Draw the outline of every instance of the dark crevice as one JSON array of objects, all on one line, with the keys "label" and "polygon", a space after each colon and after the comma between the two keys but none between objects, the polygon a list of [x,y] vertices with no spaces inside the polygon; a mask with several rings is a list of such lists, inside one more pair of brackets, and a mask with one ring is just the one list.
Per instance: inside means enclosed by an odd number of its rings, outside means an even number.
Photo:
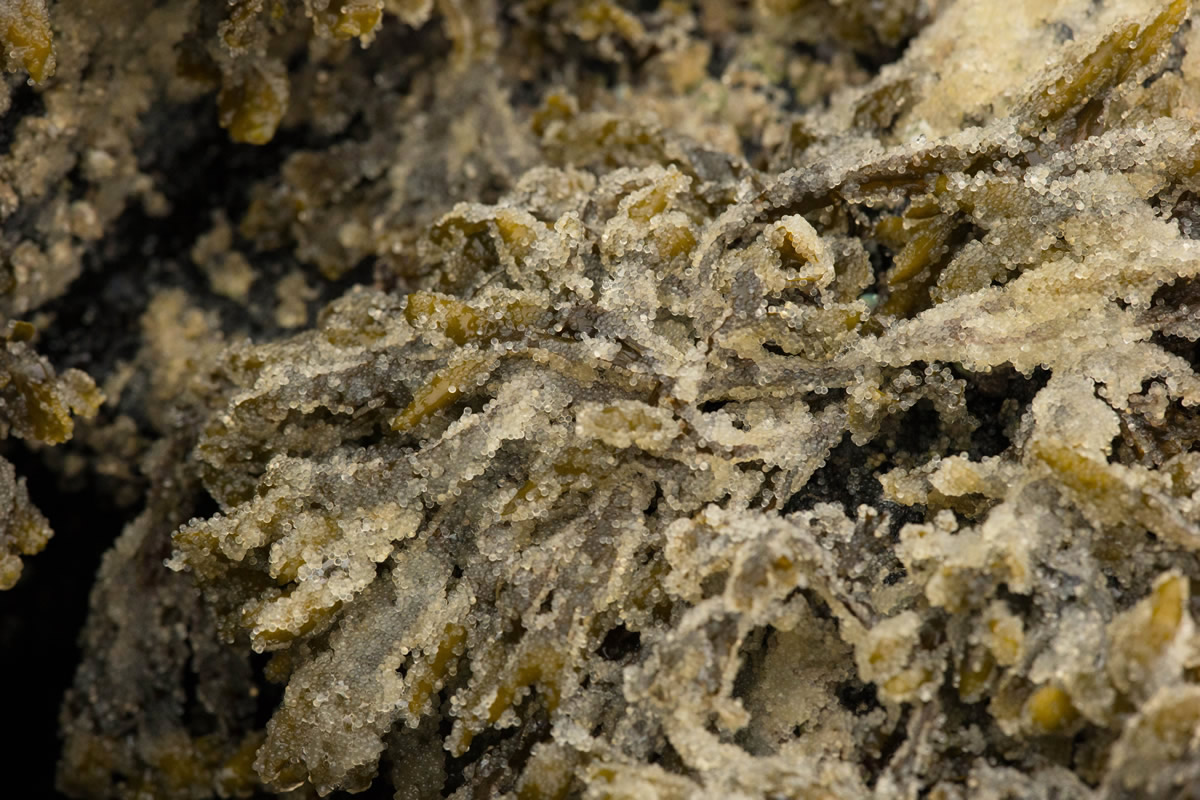
[{"label": "dark crevice", "polygon": [[967,409],[980,424],[972,433],[968,455],[973,460],[999,455],[1011,445],[1010,432],[1036,395],[1046,384],[1049,379],[1050,371],[1039,368],[1027,377],[1010,367],[1006,366],[985,373],[968,373],[966,400]]},{"label": "dark crevice", "polygon": [[123,527],[140,509],[115,507],[111,495],[95,479],[85,483],[76,491],[64,492],[42,458],[19,441],[8,440],[2,451],[25,479],[33,503],[46,515],[55,534],[43,552],[26,560],[21,579],[13,589],[0,593],[0,685],[7,686],[6,712],[12,720],[20,720],[20,735],[11,738],[5,750],[7,762],[19,766],[29,785],[51,785],[59,752],[57,710],[83,656],[77,641],[87,614],[89,591],[103,556]]},{"label": "dark crevice", "polygon": [[17,126],[24,119],[37,117],[44,113],[45,108],[41,93],[29,84],[24,73],[19,73],[15,76],[5,76],[9,84],[10,102],[8,110],[0,115],[0,153],[6,154],[10,151]]},{"label": "dark crevice", "polygon": [[641,634],[636,631],[629,631],[624,624],[620,624],[607,632],[597,652],[605,659],[611,661],[625,661],[638,652],[641,645]]},{"label": "dark crevice", "polygon": [[263,729],[272,716],[282,703],[284,691],[284,685],[273,683],[264,677],[266,667],[273,657],[273,653],[251,653],[250,658],[253,674],[260,677],[256,682],[258,693],[255,706],[254,725],[255,729]]}]

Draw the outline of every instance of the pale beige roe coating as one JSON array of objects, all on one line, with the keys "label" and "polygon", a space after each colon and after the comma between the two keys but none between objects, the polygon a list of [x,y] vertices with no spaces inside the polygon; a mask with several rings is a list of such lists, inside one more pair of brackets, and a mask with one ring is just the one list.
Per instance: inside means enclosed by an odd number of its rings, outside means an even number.
[{"label": "pale beige roe coating", "polygon": [[[172,572],[142,581],[149,606],[188,608],[196,653],[235,665],[208,684],[256,695],[269,689],[244,666],[251,653],[268,654],[262,677],[284,688],[265,725],[201,699],[218,721],[196,734],[173,706],[154,732],[120,740],[120,711],[82,700],[91,686],[127,686],[120,650],[96,635],[67,714],[62,784],[81,796],[134,796],[134,781],[80,775],[135,775],[164,794],[317,793],[390,785],[398,797],[1167,797],[1200,779],[1198,656],[1191,583],[1200,576],[1200,379],[1197,375],[1200,157],[1200,35],[1186,0],[1023,2],[891,3],[877,16],[869,3],[660,4],[647,12],[608,2],[438,5],[422,35],[448,35],[443,72],[415,76],[395,107],[366,102],[362,133],[292,154],[253,190],[240,235],[335,279],[373,257],[378,285],[354,287],[321,311],[313,328],[267,341],[218,340],[178,293],[158,298],[145,324],[160,337],[139,356],[148,400],[163,412],[161,461],[204,488],[220,509],[178,526],[166,504],[153,507],[122,537],[101,581],[128,580],[120,561],[162,551]],[[238,52],[213,58],[227,80],[217,110],[233,138],[262,139],[288,74]],[[377,36],[364,53],[343,52],[314,85],[361,80],[362,63],[375,64],[381,93],[397,86],[378,45],[392,21],[309,3],[316,41]],[[811,13],[842,21],[836,55],[803,63],[791,54],[816,38],[782,22]],[[262,9],[218,29],[287,40]],[[614,67],[604,82],[570,59],[556,69],[565,42]],[[854,53],[897,53],[870,79]],[[430,5],[400,3],[384,10],[421,25]],[[133,630],[134,611],[118,604],[115,627]],[[791,103],[807,91],[829,101],[805,110]],[[304,88],[314,126],[329,119]],[[187,753],[183,773],[162,756]],[[514,98],[534,85],[537,107]]]}]

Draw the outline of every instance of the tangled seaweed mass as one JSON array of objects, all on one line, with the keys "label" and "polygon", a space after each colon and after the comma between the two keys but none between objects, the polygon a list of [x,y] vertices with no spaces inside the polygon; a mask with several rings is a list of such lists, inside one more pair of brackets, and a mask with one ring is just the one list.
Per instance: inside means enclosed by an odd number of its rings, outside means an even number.
[{"label": "tangled seaweed mass", "polygon": [[[76,677],[62,704],[58,790],[75,798],[314,797],[369,789],[403,800],[482,798],[1106,799],[1195,797],[1200,786],[1200,394],[1200,10],[1187,0],[784,0],[616,3],[612,0],[0,0],[6,79],[0,92],[0,310],[0,423],[57,479],[101,485],[127,522],[94,582]],[[53,526],[31,500],[21,458],[0,462],[0,589],[36,568]]]}]

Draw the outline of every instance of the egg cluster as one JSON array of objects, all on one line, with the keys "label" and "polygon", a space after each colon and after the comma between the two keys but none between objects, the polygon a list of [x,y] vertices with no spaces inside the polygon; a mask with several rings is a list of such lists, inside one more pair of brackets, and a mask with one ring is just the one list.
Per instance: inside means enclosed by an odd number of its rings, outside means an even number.
[{"label": "egg cluster", "polygon": [[[1199,777],[1200,652],[1190,587],[1200,576],[1200,340],[1196,198],[1200,191],[1200,33],[1188,0],[1074,1],[651,3],[324,2],[231,4],[225,19],[197,10],[176,52],[208,54],[219,124],[241,143],[285,138],[277,169],[255,177],[236,220],[220,212],[189,254],[218,296],[250,310],[258,301],[256,259],[286,261],[273,325],[246,337],[177,289],[160,291],[143,315],[144,343],[123,386],[146,407],[160,438],[145,451],[148,500],[101,569],[80,675],[65,708],[62,785],[79,797],[309,795],[389,785],[398,797],[1158,798]],[[331,291],[370,263],[371,281]],[[310,302],[337,295],[309,320]]]}]

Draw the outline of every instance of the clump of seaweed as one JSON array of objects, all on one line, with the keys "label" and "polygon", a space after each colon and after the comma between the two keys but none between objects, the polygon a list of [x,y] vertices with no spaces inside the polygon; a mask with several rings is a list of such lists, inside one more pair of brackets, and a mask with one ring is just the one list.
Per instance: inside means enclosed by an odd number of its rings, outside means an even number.
[{"label": "clump of seaweed", "polygon": [[[105,398],[85,372],[71,368],[58,376],[47,360],[37,354],[30,343],[37,332],[29,322],[14,321],[7,324],[0,353],[0,437],[15,436],[28,442],[49,445],[60,444],[70,439],[74,431],[74,415],[89,417],[94,415]],[[30,501],[24,478],[18,477],[12,464],[0,458],[0,590],[11,589],[22,573],[21,556],[35,555],[45,547],[53,533],[46,519]]]},{"label": "clump of seaweed", "polygon": [[[1200,548],[1195,203],[1200,187],[1200,45],[1188,0],[1139,0],[1122,4],[886,3],[683,4],[422,2],[310,2],[182,10],[177,52],[214,94],[219,121],[234,141],[264,144],[292,125],[315,132],[252,185],[240,220],[221,215],[191,256],[214,271],[257,258],[287,258],[295,303],[278,328],[304,320],[304,268],[335,282],[372,260],[375,286],[355,285],[320,311],[312,328],[254,339],[216,335],[220,324],[177,290],[151,302],[131,384],[160,439],[145,456],[150,501],[103,565],[82,669],[65,708],[61,785],[77,796],[319,794],[389,783],[399,796],[628,797],[1163,797],[1195,778],[1198,647],[1191,598]],[[818,37],[792,19],[836,20],[835,54],[789,56]],[[421,29],[406,55],[382,56],[392,16]],[[252,304],[250,270],[225,296]],[[158,657],[134,669],[125,662],[137,647]]]},{"label": "clump of seaweed", "polygon": [[41,82],[54,72],[55,60],[53,38],[48,12],[44,0],[6,0],[0,7],[0,40],[4,46],[6,67],[10,70],[19,67],[28,73],[31,80]]}]

